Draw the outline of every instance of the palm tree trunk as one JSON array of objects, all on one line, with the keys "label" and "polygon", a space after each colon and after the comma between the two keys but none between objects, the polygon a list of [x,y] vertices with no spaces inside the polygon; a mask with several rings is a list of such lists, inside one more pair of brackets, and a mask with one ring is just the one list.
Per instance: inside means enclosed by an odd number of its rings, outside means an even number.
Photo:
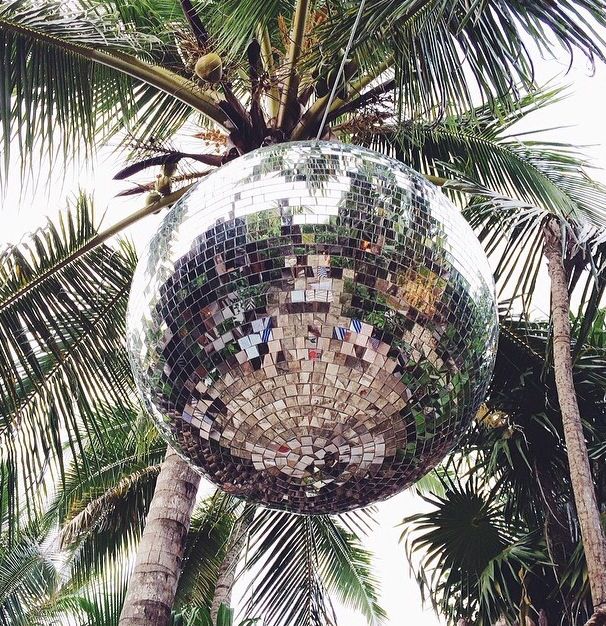
[{"label": "palm tree trunk", "polygon": [[224,557],[218,572],[217,581],[211,607],[211,620],[213,625],[217,625],[217,618],[219,609],[222,604],[229,606],[231,602],[231,598],[237,566],[246,543],[249,531],[252,525],[254,518],[254,507],[249,505],[244,510],[241,516],[235,524],[229,539]]},{"label": "palm tree trunk", "polygon": [[169,623],[181,567],[190,520],[201,477],[169,446],[158,478],[139,547],[133,572],[131,576],[118,626],[165,626]]},{"label": "palm tree trunk", "polygon": [[569,314],[570,307],[566,274],[563,263],[561,227],[558,220],[551,217],[544,228],[545,250],[551,282],[551,303],[553,326],[554,373],[569,463],[572,488],[579,520],[582,540],[586,558],[589,580],[594,610],[600,611],[606,608],[606,541],[602,527],[576,395],[572,372],[571,344]]}]

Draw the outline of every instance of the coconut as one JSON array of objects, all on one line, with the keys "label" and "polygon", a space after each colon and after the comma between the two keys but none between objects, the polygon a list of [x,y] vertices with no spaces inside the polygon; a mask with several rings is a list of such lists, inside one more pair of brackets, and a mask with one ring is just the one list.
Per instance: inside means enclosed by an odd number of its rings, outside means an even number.
[{"label": "coconut", "polygon": [[162,199],[162,195],[157,191],[152,190],[148,193],[145,200],[145,204],[146,206],[150,206],[155,203]]},{"label": "coconut", "polygon": [[171,177],[161,174],[157,176],[155,184],[155,190],[162,195],[166,195],[170,193],[171,189]]},{"label": "coconut", "polygon": [[206,54],[199,58],[195,65],[194,71],[197,76],[203,80],[214,83],[221,81],[223,68],[221,57],[217,54],[212,52]]}]

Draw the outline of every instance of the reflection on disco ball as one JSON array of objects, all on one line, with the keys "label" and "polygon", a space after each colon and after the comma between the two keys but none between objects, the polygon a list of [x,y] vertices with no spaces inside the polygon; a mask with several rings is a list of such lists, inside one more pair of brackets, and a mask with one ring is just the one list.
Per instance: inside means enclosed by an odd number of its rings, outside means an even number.
[{"label": "reflection on disco ball", "polygon": [[493,282],[485,255],[468,225],[442,193],[403,164],[358,146],[306,141],[262,148],[221,167],[181,200],[167,215],[138,264],[129,305],[129,351],[139,390],[166,437],[202,472],[224,490],[258,503],[301,513],[333,513],[349,510],[393,495],[423,476],[453,447],[483,400],[494,360],[497,323]]}]

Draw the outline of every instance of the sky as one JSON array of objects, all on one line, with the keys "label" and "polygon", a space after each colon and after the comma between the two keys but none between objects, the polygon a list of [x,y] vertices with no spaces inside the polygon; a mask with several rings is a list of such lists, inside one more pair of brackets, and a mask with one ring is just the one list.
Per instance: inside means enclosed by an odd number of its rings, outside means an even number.
[{"label": "sky", "polygon": [[[105,212],[104,225],[109,225],[141,207],[141,198],[122,199],[113,197],[126,185],[111,179],[121,164],[109,149],[104,149],[92,166],[83,163],[56,174],[49,188],[22,191],[16,174],[9,179],[7,197],[3,200],[0,210],[0,244],[19,241],[24,234],[44,224],[47,216],[52,217],[65,205],[65,198],[77,194],[79,187],[93,194],[99,215]],[[542,135],[547,138],[576,145],[587,155],[598,169],[592,173],[595,178],[606,184],[606,68],[598,66],[596,74],[592,76],[584,60],[579,58],[567,74],[568,58],[560,60],[545,60],[537,62],[537,73],[541,83],[554,78],[556,84],[569,84],[568,97],[561,102],[532,116],[517,127],[521,131],[552,129]],[[401,531],[397,526],[404,516],[419,512],[426,506],[421,499],[409,491],[378,505],[378,524],[376,530],[366,538],[366,545],[375,553],[375,566],[381,591],[381,603],[389,615],[388,626],[411,624],[418,626],[437,626],[441,623],[429,607],[423,607],[415,581],[410,577],[403,546],[398,542]],[[127,233],[140,247],[154,230],[162,215],[148,217],[144,222],[131,228]],[[339,606],[339,623],[349,626],[366,626],[366,620]]]}]

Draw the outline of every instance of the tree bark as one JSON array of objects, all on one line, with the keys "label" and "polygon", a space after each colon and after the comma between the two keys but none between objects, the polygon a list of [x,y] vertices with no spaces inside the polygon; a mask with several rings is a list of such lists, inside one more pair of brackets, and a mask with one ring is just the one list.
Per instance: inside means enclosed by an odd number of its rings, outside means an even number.
[{"label": "tree bark", "polygon": [[584,626],[606,626],[606,607],[602,607],[595,610],[594,614],[592,616],[589,620]]},{"label": "tree bark", "polygon": [[135,565],[129,583],[118,626],[168,626],[180,573],[187,535],[201,477],[169,446],[160,471],[138,550]]},{"label": "tree bark", "polygon": [[236,571],[239,561],[247,540],[249,531],[252,525],[254,518],[254,507],[247,506],[241,516],[234,525],[232,532],[228,541],[224,558],[219,568],[216,585],[210,612],[213,626],[217,624],[217,618],[219,609],[222,604],[229,606],[231,602],[231,597],[234,584]]},{"label": "tree bark", "polygon": [[568,283],[563,263],[562,236],[559,221],[552,217],[546,224],[544,230],[545,254],[547,258],[549,274],[551,281],[551,309],[553,325],[553,347],[555,380],[561,414],[569,464],[572,488],[582,537],[594,610],[598,611],[606,606],[606,541],[602,527],[580,414],[573,379],[571,349],[571,336],[569,316],[570,306],[568,292]]}]

